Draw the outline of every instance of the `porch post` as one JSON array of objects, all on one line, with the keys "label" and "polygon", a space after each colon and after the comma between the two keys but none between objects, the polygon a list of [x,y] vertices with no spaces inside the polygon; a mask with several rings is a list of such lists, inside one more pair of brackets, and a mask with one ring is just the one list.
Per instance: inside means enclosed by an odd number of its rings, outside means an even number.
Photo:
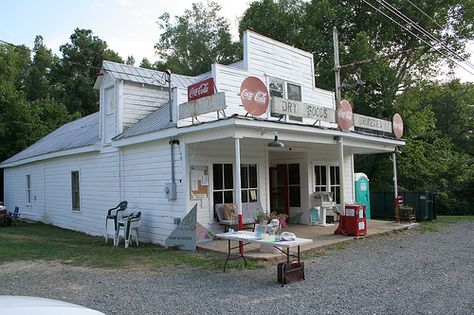
[{"label": "porch post", "polygon": [[340,191],[340,209],[342,214],[345,214],[345,209],[344,178],[344,155],[343,142],[343,138],[342,136],[338,138],[339,146],[339,171]]},{"label": "porch post", "polygon": [[392,154],[393,174],[394,189],[395,205],[395,215],[398,223],[399,221],[400,223],[399,203],[398,196],[398,182],[397,175],[396,156],[396,148],[395,150]]},{"label": "porch post", "polygon": [[235,185],[235,203],[237,204],[238,222],[238,230],[243,230],[242,215],[241,190],[241,167],[240,144],[240,138],[234,138],[235,150],[235,177],[234,181]]}]

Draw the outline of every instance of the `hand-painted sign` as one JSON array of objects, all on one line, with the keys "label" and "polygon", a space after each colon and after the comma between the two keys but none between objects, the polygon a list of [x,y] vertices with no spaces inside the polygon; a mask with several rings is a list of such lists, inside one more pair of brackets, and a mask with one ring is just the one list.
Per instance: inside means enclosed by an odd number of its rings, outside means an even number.
[{"label": "hand-painted sign", "polygon": [[290,100],[277,97],[272,97],[271,99],[272,105],[271,109],[272,113],[295,116],[296,117],[310,118],[312,119],[330,122],[335,122],[335,111],[332,109],[312,104],[302,102],[298,101]]},{"label": "hand-painted sign", "polygon": [[363,128],[391,133],[392,131],[392,125],[390,121],[380,119],[368,116],[353,113],[354,126],[357,127]]},{"label": "hand-painted sign", "polygon": [[196,236],[197,214],[197,203],[195,205],[188,214],[187,214],[176,228],[168,237],[165,241],[165,247],[178,247],[179,249],[190,250],[196,250]]},{"label": "hand-painted sign", "polygon": [[347,100],[342,100],[338,106],[336,112],[337,122],[340,129],[344,131],[348,131],[353,125],[353,115],[352,108],[350,104]]},{"label": "hand-painted sign", "polygon": [[179,119],[183,119],[189,117],[193,117],[201,115],[207,113],[222,110],[224,110],[227,106],[226,107],[225,92],[220,93],[216,94],[205,97],[195,100],[180,104],[179,107]]},{"label": "hand-painted sign", "polygon": [[242,83],[240,90],[240,94],[241,100],[245,110],[249,113],[254,116],[259,116],[266,112],[269,102],[269,94],[267,89],[264,83],[256,77],[249,76]]},{"label": "hand-painted sign", "polygon": [[196,100],[197,99],[214,94],[214,82],[213,78],[210,78],[196,83],[192,85],[188,86],[188,101]]},{"label": "hand-painted sign", "polygon": [[403,123],[403,121],[401,117],[397,112],[393,117],[393,123],[392,121],[393,127],[393,132],[396,138],[401,138],[403,135],[404,128]]}]

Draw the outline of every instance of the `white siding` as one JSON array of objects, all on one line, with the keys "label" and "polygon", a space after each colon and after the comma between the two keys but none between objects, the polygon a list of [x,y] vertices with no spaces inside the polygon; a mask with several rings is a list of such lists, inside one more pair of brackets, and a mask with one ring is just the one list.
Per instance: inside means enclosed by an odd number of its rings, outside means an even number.
[{"label": "white siding", "polygon": [[130,209],[142,211],[143,217],[140,233],[140,237],[146,240],[150,240],[156,243],[164,244],[166,237],[174,230],[176,226],[173,222],[173,218],[183,218],[189,209],[185,208],[183,185],[183,180],[182,157],[180,145],[175,145],[175,175],[177,186],[177,200],[169,201],[165,196],[164,189],[166,183],[171,181],[171,161],[170,146],[167,141],[161,141],[136,145],[123,148],[122,161],[123,169],[122,182],[124,194],[124,199],[128,201]]},{"label": "white siding", "polygon": [[[102,235],[104,226],[107,209],[113,207],[119,202],[118,175],[118,157],[117,152],[111,153],[90,153],[52,159],[40,162],[5,169],[5,202],[10,209],[18,205],[23,218],[41,221],[61,227],[87,233],[93,235]],[[80,170],[80,193],[81,209],[78,213],[72,211],[71,170]],[[31,174],[32,184],[32,205],[26,205],[26,174]]]},{"label": "white siding", "polygon": [[168,90],[158,87],[128,82],[124,82],[123,89],[123,97],[122,102],[123,106],[122,121],[124,130],[140,120],[150,113],[158,109],[162,105],[168,102],[169,97]]}]

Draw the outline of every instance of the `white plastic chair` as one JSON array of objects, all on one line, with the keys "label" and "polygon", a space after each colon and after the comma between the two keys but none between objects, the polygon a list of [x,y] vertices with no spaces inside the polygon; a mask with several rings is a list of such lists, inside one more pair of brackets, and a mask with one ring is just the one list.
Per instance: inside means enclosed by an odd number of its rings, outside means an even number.
[{"label": "white plastic chair", "polygon": [[136,244],[138,247],[139,243],[139,238],[138,229],[141,223],[142,216],[141,212],[133,213],[126,217],[122,217],[122,219],[117,221],[116,233],[116,237],[114,243],[116,247],[119,247],[120,237],[123,237],[125,241],[125,248],[129,248],[128,247],[131,240],[133,243],[133,238],[135,238]]}]

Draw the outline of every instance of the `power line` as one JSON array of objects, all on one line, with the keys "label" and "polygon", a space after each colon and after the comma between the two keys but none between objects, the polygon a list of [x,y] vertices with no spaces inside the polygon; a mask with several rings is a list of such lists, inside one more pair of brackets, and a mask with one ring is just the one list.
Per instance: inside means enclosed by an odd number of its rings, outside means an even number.
[{"label": "power line", "polygon": [[437,51],[438,52],[443,55],[448,59],[455,63],[462,68],[468,72],[474,75],[474,72],[466,68],[460,63],[456,60],[454,60],[448,55],[442,51],[435,47],[430,43],[424,39],[420,37],[409,29],[395,20],[379,9],[370,3],[366,0],[361,0],[365,3],[372,8],[386,17],[391,21],[407,31],[418,39]]},{"label": "power line", "polygon": [[[442,30],[445,28],[435,21],[434,19],[421,9],[412,2],[409,0],[406,1],[408,2],[420,12],[427,17],[436,25]],[[474,53],[473,49],[472,51],[467,45],[466,48],[466,49],[470,51],[472,53]],[[459,40],[459,38],[455,36],[454,37]]]},{"label": "power line", "polygon": [[375,0],[380,4],[387,9],[396,15],[409,25],[412,26],[421,33],[429,38],[434,41],[444,49],[448,51],[458,59],[463,62],[466,62],[468,66],[470,66],[474,71],[474,65],[467,60],[461,56],[455,51],[453,50],[443,42],[428,31],[412,20],[404,14],[398,10],[395,6],[391,5],[388,1],[382,0]]}]

